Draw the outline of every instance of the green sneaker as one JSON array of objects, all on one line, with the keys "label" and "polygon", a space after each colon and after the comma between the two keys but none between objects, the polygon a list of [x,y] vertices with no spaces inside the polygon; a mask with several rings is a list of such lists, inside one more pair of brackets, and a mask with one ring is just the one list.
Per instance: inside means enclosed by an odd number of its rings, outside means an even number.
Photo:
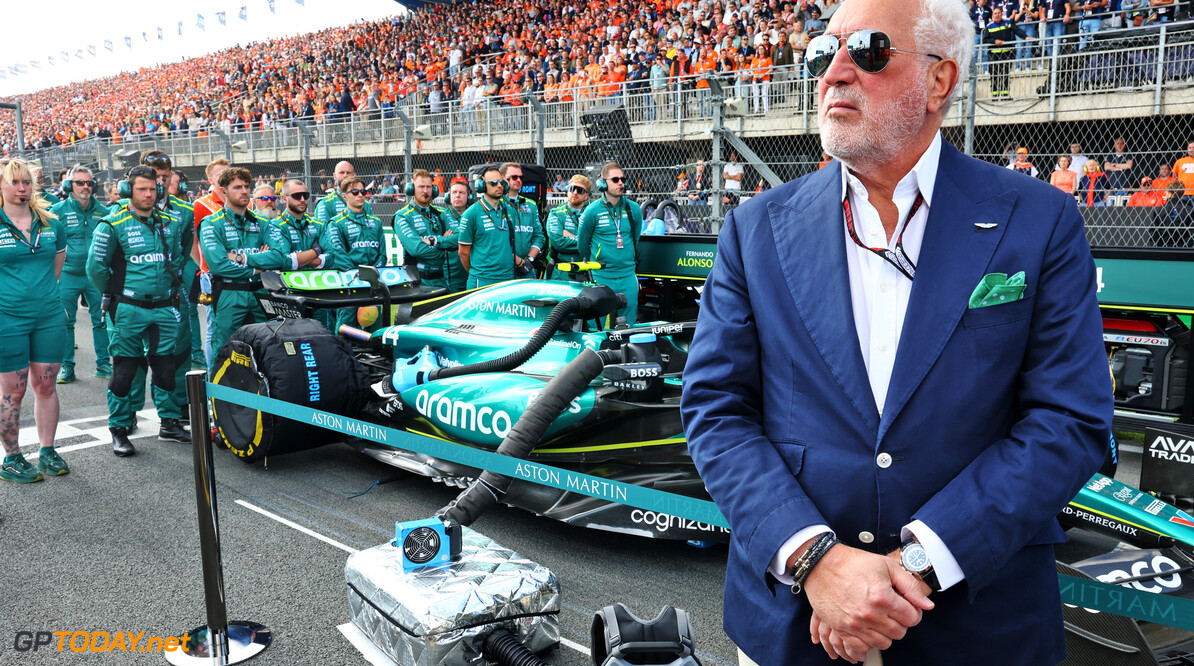
[{"label": "green sneaker", "polygon": [[39,449],[39,455],[37,464],[37,468],[47,475],[55,476],[69,474],[69,467],[53,447],[48,448],[43,447]]},{"label": "green sneaker", "polygon": [[0,479],[17,483],[28,483],[40,481],[44,478],[21,454],[17,453],[5,456],[0,466]]},{"label": "green sneaker", "polygon": [[97,368],[95,373],[95,377],[105,379],[111,378],[112,374],[112,370],[111,366],[102,366]]},{"label": "green sneaker", "polygon": [[68,384],[74,382],[76,378],[73,368],[62,367],[58,373],[56,383],[59,384]]}]

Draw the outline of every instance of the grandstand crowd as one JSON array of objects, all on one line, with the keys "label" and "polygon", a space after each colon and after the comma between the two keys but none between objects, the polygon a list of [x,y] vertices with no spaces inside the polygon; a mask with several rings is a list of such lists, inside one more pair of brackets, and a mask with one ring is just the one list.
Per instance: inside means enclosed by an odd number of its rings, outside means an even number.
[{"label": "grandstand crowd", "polygon": [[[233,130],[268,128],[300,118],[331,122],[351,114],[378,114],[414,95],[433,104],[455,102],[461,105],[521,105],[523,93],[534,93],[544,101],[569,100],[578,95],[609,96],[638,81],[645,87],[674,85],[677,78],[710,70],[748,70],[749,80],[770,81],[773,67],[794,64],[809,36],[824,28],[821,14],[838,0],[783,2],[772,0],[656,0],[640,3],[575,3],[565,0],[539,2],[434,4],[399,17],[233,48],[186,61],[23,95],[26,149],[68,144],[90,137],[130,138],[145,134],[191,131],[205,134],[213,125]],[[10,118],[0,121],[0,138],[10,151],[16,134]]]},{"label": "grandstand crowd", "polygon": [[[357,113],[377,117],[395,107],[417,101],[433,113],[519,106],[527,94],[547,103],[628,93],[664,93],[681,87],[699,92],[708,86],[699,76],[712,70],[735,85],[737,95],[754,101],[755,112],[767,112],[771,80],[800,76],[803,51],[810,37],[819,33],[839,0],[650,0],[643,2],[585,3],[568,0],[545,0],[537,2],[432,4],[399,17],[240,46],[184,61],[22,95],[26,150],[68,144],[92,137],[126,140],[152,134],[190,132],[205,135],[216,127],[228,132],[286,126],[300,119],[316,123],[333,122]],[[1178,0],[969,0],[978,44],[992,27],[992,11],[1000,9],[1003,23],[1017,24],[1029,37],[1015,43],[1021,57],[1040,53],[1035,38],[1056,39],[1080,33],[1083,45],[1091,33],[1109,27],[1170,20],[1184,11]],[[13,151],[16,135],[12,116],[0,116],[0,143],[6,153]]]}]

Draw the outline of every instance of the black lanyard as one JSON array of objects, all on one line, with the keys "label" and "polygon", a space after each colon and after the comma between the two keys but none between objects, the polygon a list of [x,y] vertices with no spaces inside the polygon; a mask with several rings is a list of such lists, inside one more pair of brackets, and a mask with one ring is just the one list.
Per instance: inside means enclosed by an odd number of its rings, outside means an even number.
[{"label": "black lanyard", "polygon": [[7,217],[3,217],[3,223],[13,237],[19,242],[29,249],[31,254],[35,253],[40,247],[40,230],[41,226],[36,216],[31,211],[30,236],[31,242],[26,240],[24,235]]},{"label": "black lanyard", "polygon": [[887,248],[875,248],[864,245],[857,235],[849,202],[848,195],[843,199],[843,206],[846,225],[849,236],[858,246],[882,257],[910,280],[914,280],[916,267],[903,249],[903,236],[912,218],[924,202],[923,194],[919,194],[905,220],[904,225],[897,240],[896,248],[894,251]]},{"label": "black lanyard", "polygon": [[480,202],[484,211],[485,211],[490,220],[494,223],[497,228],[502,230],[506,230],[506,226],[504,223],[507,219],[507,212],[505,206],[501,210],[501,221],[495,220],[492,212],[483,199]]},{"label": "black lanyard", "polygon": [[[427,221],[431,231],[442,235],[445,230],[443,220],[438,210],[433,208],[428,210],[434,211],[434,222],[432,216],[428,214],[428,212],[418,206],[414,206],[415,210]],[[434,224],[438,222],[438,226]]]}]

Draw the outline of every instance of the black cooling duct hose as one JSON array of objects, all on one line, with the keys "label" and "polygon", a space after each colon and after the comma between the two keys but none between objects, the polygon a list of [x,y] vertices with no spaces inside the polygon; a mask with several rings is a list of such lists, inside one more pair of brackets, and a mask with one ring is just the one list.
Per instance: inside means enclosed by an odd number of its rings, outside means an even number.
[{"label": "black cooling duct hose", "polygon": [[577,296],[564,300],[556,305],[528,343],[523,347],[501,358],[474,364],[432,370],[421,383],[465,375],[495,372],[505,372],[520,366],[541,350],[552,337],[567,316],[579,312],[584,319],[602,317],[626,305],[626,297],[604,286],[593,286],[584,288]]},{"label": "black cooling duct hose", "polygon": [[[569,404],[584,391],[590,382],[601,374],[606,364],[621,362],[620,352],[609,350],[597,352],[586,348],[548,383],[518,420],[496,450],[498,454],[524,459],[533,451],[550,425]],[[462,525],[470,525],[488,509],[499,501],[508,490],[511,482],[511,478],[489,471],[485,471],[438,514],[441,518],[455,520]]]},{"label": "black cooling duct hose", "polygon": [[548,664],[537,657],[512,635],[503,629],[497,629],[488,634],[484,640],[482,652],[485,659],[495,662],[502,666],[548,666]]}]

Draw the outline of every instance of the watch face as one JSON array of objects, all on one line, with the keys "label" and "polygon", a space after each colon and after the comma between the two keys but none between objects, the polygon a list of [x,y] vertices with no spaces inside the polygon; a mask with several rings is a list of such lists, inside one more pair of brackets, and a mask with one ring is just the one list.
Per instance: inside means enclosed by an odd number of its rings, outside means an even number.
[{"label": "watch face", "polygon": [[930,567],[930,561],[926,551],[922,545],[918,543],[912,543],[901,548],[901,560],[904,567],[911,572],[918,573],[928,570]]}]

